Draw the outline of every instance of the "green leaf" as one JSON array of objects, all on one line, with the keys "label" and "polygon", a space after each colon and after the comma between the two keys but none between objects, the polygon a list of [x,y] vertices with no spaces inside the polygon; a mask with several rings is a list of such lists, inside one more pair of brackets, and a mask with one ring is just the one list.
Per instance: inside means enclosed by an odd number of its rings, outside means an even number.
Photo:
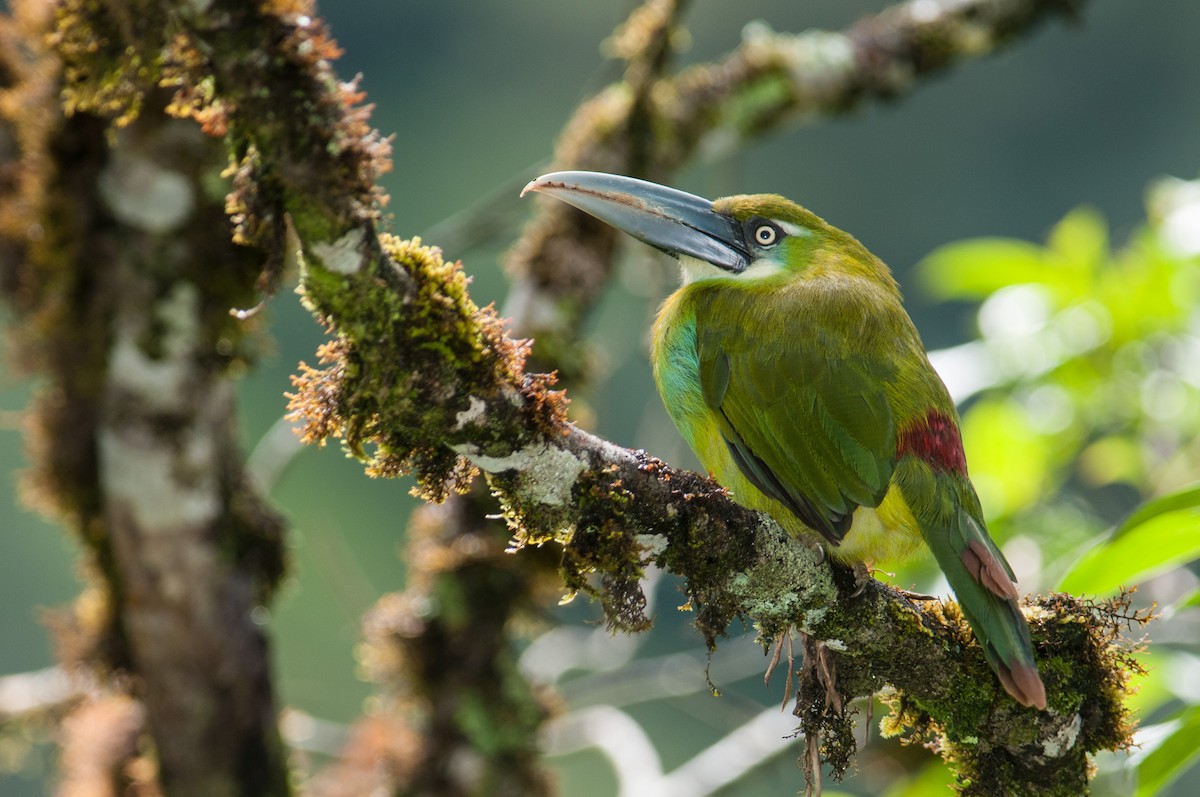
[{"label": "green leaf", "polygon": [[1190,594],[1184,597],[1174,605],[1176,609],[1186,609],[1200,607],[1200,589],[1197,589]]},{"label": "green leaf", "polygon": [[1145,502],[1122,521],[1113,533],[1114,537],[1119,536],[1159,515],[1169,512],[1200,507],[1200,483],[1198,483],[1161,497]]},{"label": "green leaf", "polygon": [[1047,268],[1042,249],[1034,244],[1016,239],[996,238],[977,238],[948,244],[937,248],[917,265],[917,273],[923,285],[936,299],[976,299],[986,297],[1000,288],[1016,284],[1043,282],[1046,277]]},{"label": "green leaf", "polygon": [[1171,723],[1172,729],[1139,759],[1137,770],[1139,782],[1135,797],[1153,797],[1187,770],[1200,755],[1200,706],[1191,706],[1176,720]]},{"label": "green leaf", "polygon": [[929,795],[949,795],[948,785],[955,781],[954,775],[945,763],[935,758],[913,775],[893,780],[890,788],[883,792],[884,797],[925,797]]},{"label": "green leaf", "polygon": [[1050,467],[1050,440],[1032,428],[1027,410],[1015,400],[1009,398],[981,399],[969,409],[962,419],[962,434],[964,446],[970,457],[972,479],[990,519],[1002,517],[1033,505],[1055,486],[1055,478]]},{"label": "green leaf", "polygon": [[1047,241],[1049,249],[1061,257],[1070,268],[1083,272],[1091,272],[1108,257],[1108,233],[1106,223],[1102,215],[1093,208],[1082,207],[1071,210],[1052,230]]},{"label": "green leaf", "polygon": [[1200,556],[1200,485],[1196,485],[1146,503],[1127,518],[1108,538],[1084,553],[1061,579],[1057,589],[1075,594],[1082,593],[1106,594],[1114,591],[1122,585],[1130,585]]}]

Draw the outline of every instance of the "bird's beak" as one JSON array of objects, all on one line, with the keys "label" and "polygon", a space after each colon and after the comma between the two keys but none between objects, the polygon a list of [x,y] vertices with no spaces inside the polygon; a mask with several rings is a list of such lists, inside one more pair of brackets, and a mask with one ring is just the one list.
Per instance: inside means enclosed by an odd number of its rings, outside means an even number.
[{"label": "bird's beak", "polygon": [[675,257],[690,256],[735,273],[743,271],[749,265],[749,255],[740,225],[728,216],[715,212],[711,201],[679,190],[634,178],[598,172],[578,171],[563,171],[544,175],[527,184],[520,195],[533,191],[550,195],[576,207],[620,230]]}]

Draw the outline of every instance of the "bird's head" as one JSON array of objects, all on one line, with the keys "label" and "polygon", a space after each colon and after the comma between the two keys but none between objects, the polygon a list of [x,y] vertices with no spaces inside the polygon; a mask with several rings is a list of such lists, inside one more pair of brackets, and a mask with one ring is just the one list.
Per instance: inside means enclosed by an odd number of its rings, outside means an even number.
[{"label": "bird's head", "polygon": [[772,194],[740,195],[712,201],[665,186],[633,178],[597,172],[565,171],[548,174],[531,181],[521,193],[538,192],[560,199],[680,260],[685,282],[717,278],[754,279],[784,273],[802,273],[813,261],[813,252],[833,244],[862,248],[852,237],[832,227],[811,212],[781,196]]}]

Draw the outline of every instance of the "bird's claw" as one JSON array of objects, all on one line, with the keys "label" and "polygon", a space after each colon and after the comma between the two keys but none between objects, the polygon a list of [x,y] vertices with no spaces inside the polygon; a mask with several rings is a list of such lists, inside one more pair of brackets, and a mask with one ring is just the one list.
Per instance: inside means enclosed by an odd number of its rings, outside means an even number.
[{"label": "bird's claw", "polygon": [[872,580],[872,568],[864,562],[854,563],[853,570],[856,588],[849,598],[854,599],[860,597],[865,591],[867,586]]},{"label": "bird's claw", "polygon": [[827,558],[827,553],[825,548],[819,540],[812,538],[816,535],[800,535],[799,541],[814,552],[817,557],[817,565],[824,564]]}]

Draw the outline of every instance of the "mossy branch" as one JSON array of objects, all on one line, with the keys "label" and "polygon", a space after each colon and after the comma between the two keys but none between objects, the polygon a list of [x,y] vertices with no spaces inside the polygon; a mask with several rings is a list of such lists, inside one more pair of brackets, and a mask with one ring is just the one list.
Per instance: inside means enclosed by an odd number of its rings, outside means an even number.
[{"label": "mossy branch", "polygon": [[[1125,605],[1095,606],[1057,595],[1037,602],[1029,614],[1052,705],[1047,713],[1022,709],[1007,698],[987,668],[975,640],[953,604],[916,603],[879,583],[853,598],[853,576],[823,562],[815,551],[788,536],[772,521],[733,503],[717,485],[692,473],[671,469],[642,453],[623,450],[555,418],[513,447],[493,432],[520,426],[531,411],[525,394],[488,402],[480,391],[452,426],[442,428],[439,441],[484,469],[510,523],[517,546],[561,544],[566,585],[598,596],[611,627],[633,631],[649,625],[638,580],[651,562],[685,578],[699,628],[712,648],[733,619],[752,620],[767,639],[794,627],[826,646],[837,666],[837,704],[894,686],[897,730],[905,724],[922,738],[936,738],[943,753],[957,762],[967,793],[986,794],[999,783],[1028,783],[1031,793],[1079,793],[1087,787],[1087,753],[1129,745],[1129,716],[1122,703],[1131,654],[1114,641]],[[295,401],[297,412],[308,418],[344,417],[368,381],[403,382],[404,373],[351,374],[341,363],[332,363],[323,380],[305,382]],[[843,710],[827,708],[824,693],[802,692],[798,711],[811,733],[846,740],[850,723]],[[364,333],[370,341],[400,340],[405,318]],[[835,769],[844,768],[854,747],[828,745],[825,755]],[[347,352],[365,344],[342,334]],[[1055,789],[1037,791],[1052,771]],[[437,264],[436,253],[422,249],[419,256]],[[425,408],[412,408],[416,416],[426,416]]]},{"label": "mossy branch", "polygon": [[[895,723],[925,738],[936,737],[941,750],[957,762],[966,793],[986,794],[996,783],[1046,784],[1049,771],[1058,785],[1048,793],[1077,793],[1087,785],[1087,753],[1127,746],[1130,720],[1121,700],[1131,656],[1113,640],[1125,606],[1093,606],[1058,595],[1038,602],[1030,614],[1052,708],[1044,713],[1021,709],[1009,700],[991,675],[971,634],[953,604],[919,604],[880,584],[853,598],[853,576],[822,562],[818,553],[788,536],[774,522],[734,503],[713,482],[603,441],[563,421],[555,394],[518,388],[517,371],[507,372],[490,386],[476,381],[462,393],[444,384],[444,395],[465,397],[436,407],[398,395],[381,407],[371,385],[411,385],[407,349],[424,338],[422,308],[397,302],[386,280],[336,277],[310,264],[306,280],[314,303],[331,302],[354,319],[342,327],[328,367],[303,379],[293,405],[317,439],[346,428],[368,430],[379,443],[373,468],[391,436],[421,428],[426,445],[459,453],[488,473],[491,487],[501,501],[517,546],[560,544],[567,587],[597,595],[613,628],[633,631],[649,625],[638,581],[651,562],[685,578],[698,626],[711,648],[734,619],[752,620],[769,639],[793,626],[826,646],[837,666],[837,704],[892,686],[897,690]],[[385,248],[414,278],[428,283],[427,295],[436,307],[456,306],[454,284],[437,250],[389,241]],[[807,690],[798,709],[810,732],[844,742],[826,744],[825,758],[839,770],[851,754],[845,711],[826,707],[824,693]],[[438,352],[467,347],[453,338],[471,329],[444,329]],[[348,285],[343,302],[324,293],[342,279]]]},{"label": "mossy branch", "polygon": [[[533,436],[506,438],[495,431],[524,428],[530,401],[557,407],[558,398],[527,392],[513,370],[490,389],[482,385],[444,391],[465,399],[451,404],[454,422],[424,423],[432,408],[423,406],[399,428],[422,428],[424,441],[441,431],[440,443],[489,473],[491,486],[503,503],[518,545],[562,543],[566,584],[598,595],[614,628],[637,629],[648,625],[637,580],[650,561],[685,576],[703,634],[711,646],[735,617],[754,619],[768,636],[794,625],[832,648],[844,697],[871,693],[889,683],[898,689],[895,726],[908,725],[925,738],[938,737],[940,748],[958,763],[966,793],[987,793],[1002,783],[1069,795],[1087,787],[1087,753],[1128,744],[1128,717],[1120,701],[1128,659],[1110,642],[1118,610],[1087,606],[1059,598],[1047,603],[1055,612],[1033,620],[1044,649],[1056,651],[1062,666],[1051,688],[1062,687],[1051,713],[1035,714],[1014,707],[994,683],[964,623],[952,607],[916,605],[880,585],[850,601],[845,577],[820,564],[810,550],[787,537],[778,527],[730,502],[714,484],[610,445],[564,423],[560,412],[541,412]],[[294,406],[301,416],[343,418],[346,407],[319,397],[360,396],[370,383],[405,384],[402,344],[388,343],[375,355],[381,341],[394,341],[405,327],[424,336],[424,324],[398,319],[354,342],[343,332],[338,346],[370,348],[379,370],[373,377],[362,374],[356,362],[351,386],[338,383],[346,374],[335,352],[328,368],[303,383]],[[848,737],[846,715],[815,704],[822,696],[805,692],[798,710],[810,732],[830,740]],[[441,274],[445,266],[436,250],[407,248],[402,268],[410,274]],[[853,746],[829,742],[822,751],[836,768],[844,767]],[[329,287],[324,274],[310,265],[307,281]],[[361,308],[367,297],[357,290],[343,309]],[[1088,628],[1081,637],[1062,632]]]}]

